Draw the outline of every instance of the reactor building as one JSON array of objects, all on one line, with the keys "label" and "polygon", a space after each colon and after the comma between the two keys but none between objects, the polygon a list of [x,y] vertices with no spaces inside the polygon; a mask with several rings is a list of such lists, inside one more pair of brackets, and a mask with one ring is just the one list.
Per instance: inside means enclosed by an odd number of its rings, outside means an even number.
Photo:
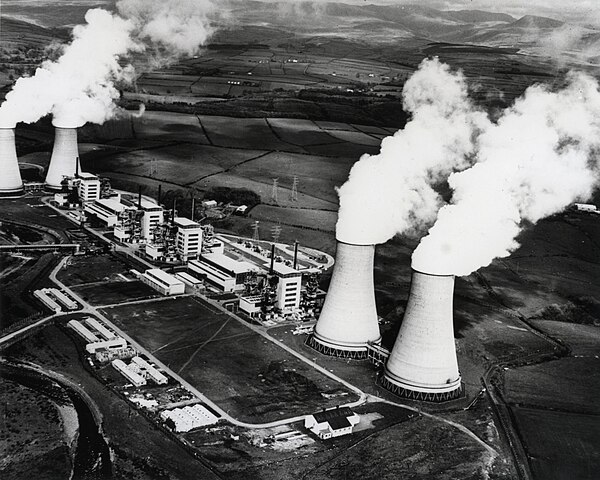
[{"label": "reactor building", "polygon": [[380,382],[383,387],[400,396],[411,399],[438,402],[455,399],[461,395],[462,390],[454,340],[453,323],[453,304],[454,276],[427,273],[413,269],[412,278],[408,301],[402,325],[393,348],[388,359]]},{"label": "reactor building", "polygon": [[16,152],[14,128],[0,128],[0,196],[7,196],[18,195],[23,192],[23,184],[21,176]]},{"label": "reactor building", "polygon": [[306,341],[307,345],[323,354],[345,358],[362,359],[367,357],[367,348],[369,344],[378,344],[381,340],[375,302],[373,275],[373,266],[375,249],[375,245],[362,245],[348,243],[338,240],[335,263],[331,281],[321,313],[313,332]]},{"label": "reactor building", "polygon": [[77,139],[77,128],[54,125],[55,127],[55,139],[50,162],[45,180],[46,187],[52,190],[61,190],[64,177],[74,177],[77,172],[81,172],[79,161],[79,157]]}]

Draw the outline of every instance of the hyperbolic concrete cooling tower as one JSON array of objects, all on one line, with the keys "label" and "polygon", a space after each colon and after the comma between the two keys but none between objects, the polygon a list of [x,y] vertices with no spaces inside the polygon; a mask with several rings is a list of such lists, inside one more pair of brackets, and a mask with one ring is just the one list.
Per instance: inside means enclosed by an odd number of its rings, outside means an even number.
[{"label": "hyperbolic concrete cooling tower", "polygon": [[402,325],[394,346],[387,362],[381,383],[387,389],[401,396],[418,400],[435,401],[445,401],[459,397],[461,393],[461,379],[458,369],[453,330],[453,303],[454,275],[434,275],[413,270],[412,280],[408,302]]},{"label": "hyperbolic concrete cooling tower", "polygon": [[307,344],[321,353],[344,358],[367,358],[367,346],[368,342],[379,343],[381,339],[375,302],[373,277],[374,245],[357,245],[338,241],[334,269],[330,285],[321,314],[315,327],[314,333],[307,339]]},{"label": "hyperbolic concrete cooling tower", "polygon": [[23,185],[20,173],[15,144],[15,136],[13,128],[0,128],[0,195],[9,195],[20,194],[23,189]]},{"label": "hyperbolic concrete cooling tower", "polygon": [[76,174],[78,158],[77,132],[77,128],[68,128],[55,126],[55,140],[49,167],[46,177],[45,182],[48,187],[52,189],[62,189],[61,183],[64,176],[72,177]]}]

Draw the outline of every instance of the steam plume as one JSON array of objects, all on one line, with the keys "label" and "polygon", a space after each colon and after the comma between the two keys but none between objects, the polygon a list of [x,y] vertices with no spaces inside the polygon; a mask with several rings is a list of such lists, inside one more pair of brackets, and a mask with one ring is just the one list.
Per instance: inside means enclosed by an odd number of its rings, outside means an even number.
[{"label": "steam plume", "polygon": [[165,49],[171,59],[196,52],[211,32],[207,18],[211,3],[207,0],[121,0],[116,4],[120,15],[101,9],[90,9],[85,16],[86,24],[75,27],[72,32],[73,41],[65,47],[62,56],[55,61],[46,61],[38,68],[33,76],[19,79],[0,107],[0,126],[13,127],[19,122],[32,123],[51,112],[54,125],[65,127],[78,127],[87,122],[102,123],[113,116],[116,110],[114,101],[119,95],[114,82],[133,80],[134,68],[125,61],[130,53],[144,50],[150,42]]},{"label": "steam plume", "polygon": [[515,238],[527,222],[533,222],[562,210],[576,200],[588,198],[598,183],[599,167],[596,155],[600,144],[600,94],[597,82],[585,74],[571,74],[564,89],[553,92],[542,86],[531,87],[495,124],[490,124],[479,138],[478,162],[472,167],[449,177],[449,183],[454,192],[451,204],[441,208],[436,222],[413,254],[413,268],[427,273],[466,275],[490,263],[494,258],[505,257],[518,247]]},{"label": "steam plume", "polygon": [[340,204],[336,234],[338,240],[356,244],[374,244],[383,243],[398,233],[415,231],[432,222],[439,208],[441,199],[431,186],[450,175],[452,171],[466,168],[469,164],[469,157],[474,149],[473,139],[476,132],[488,122],[485,115],[474,108],[468,99],[465,79],[461,73],[452,73],[447,66],[434,59],[423,61],[418,69],[406,83],[403,92],[404,109],[412,114],[412,118],[403,129],[382,141],[380,153],[376,155],[365,154],[352,168],[347,182],[338,189]]}]

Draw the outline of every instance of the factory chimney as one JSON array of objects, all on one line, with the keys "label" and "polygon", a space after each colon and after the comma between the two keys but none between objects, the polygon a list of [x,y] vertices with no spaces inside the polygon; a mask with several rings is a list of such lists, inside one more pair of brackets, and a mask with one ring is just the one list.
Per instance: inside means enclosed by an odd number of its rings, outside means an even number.
[{"label": "factory chimney", "polygon": [[138,187],[138,201],[137,206],[138,210],[141,210],[142,206],[142,187],[140,184]]},{"label": "factory chimney", "polygon": [[298,252],[299,242],[297,241],[295,241],[294,246],[294,251],[293,264],[293,268],[295,269],[297,268],[297,264]]},{"label": "factory chimney", "polygon": [[23,193],[23,185],[20,173],[15,144],[15,134],[13,128],[0,128],[0,196],[4,196],[17,195]]},{"label": "factory chimney", "polygon": [[73,177],[77,171],[81,171],[78,161],[77,129],[69,127],[61,127],[55,125],[55,139],[51,158],[45,181],[47,188],[58,190],[62,189],[62,185],[63,177]]},{"label": "factory chimney", "polygon": [[453,331],[453,301],[454,275],[438,275],[421,272],[413,269],[412,281],[404,319],[394,346],[389,356],[381,382],[382,386],[400,396],[412,399],[437,402],[450,400],[461,396],[461,380],[458,368]]},{"label": "factory chimney", "polygon": [[157,200],[157,204],[160,205],[161,205],[162,189],[162,184],[159,184],[158,187]]},{"label": "factory chimney", "polygon": [[194,221],[195,213],[195,199],[193,196],[191,199],[191,211],[190,220]]},{"label": "factory chimney", "polygon": [[313,333],[307,340],[307,345],[326,355],[347,358],[367,358],[367,343],[379,343],[381,339],[378,323],[375,301],[373,277],[374,245],[359,245],[338,241],[335,265],[330,285],[323,308]]},{"label": "factory chimney", "polygon": [[271,252],[270,265],[269,274],[272,275],[273,275],[274,271],[275,251],[275,246],[274,242],[271,246]]}]

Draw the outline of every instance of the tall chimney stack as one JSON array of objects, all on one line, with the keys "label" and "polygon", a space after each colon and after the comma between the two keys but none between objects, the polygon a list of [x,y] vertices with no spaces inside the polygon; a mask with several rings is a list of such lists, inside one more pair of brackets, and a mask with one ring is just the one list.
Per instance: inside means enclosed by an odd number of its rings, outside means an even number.
[{"label": "tall chimney stack", "polygon": [[162,184],[159,184],[158,187],[157,200],[157,204],[160,205],[161,205],[162,189]]},{"label": "tall chimney stack", "polygon": [[403,321],[397,339],[388,359],[381,382],[382,386],[394,393],[405,398],[435,402],[445,401],[457,398],[461,395],[461,379],[458,368],[453,329],[453,301],[454,275],[438,275],[421,272],[413,269],[412,281],[407,305]]},{"label": "tall chimney stack", "polygon": [[55,139],[51,158],[45,181],[47,188],[58,190],[62,189],[62,181],[64,176],[73,177],[77,171],[81,171],[78,161],[77,128],[71,128],[55,126]]},{"label": "tall chimney stack", "polygon": [[381,339],[375,302],[373,277],[374,245],[358,245],[338,241],[334,270],[323,308],[313,333],[307,340],[307,345],[324,354],[338,357],[359,359],[367,358],[367,343],[380,343]]},{"label": "tall chimney stack", "polygon": [[293,268],[296,269],[297,267],[298,249],[299,244],[298,241],[295,241],[294,246],[294,253],[293,264]]},{"label": "tall chimney stack", "polygon": [[142,187],[140,184],[138,187],[138,202],[137,206],[138,210],[141,210],[142,206]]},{"label": "tall chimney stack", "polygon": [[195,211],[195,199],[193,196],[191,199],[191,216],[190,220],[194,221]]},{"label": "tall chimney stack", "polygon": [[0,196],[20,195],[23,191],[23,183],[20,173],[15,144],[15,134],[13,128],[0,128]]},{"label": "tall chimney stack", "polygon": [[274,242],[271,246],[271,252],[270,267],[269,274],[272,275],[273,275],[274,271],[275,251],[275,246]]}]

